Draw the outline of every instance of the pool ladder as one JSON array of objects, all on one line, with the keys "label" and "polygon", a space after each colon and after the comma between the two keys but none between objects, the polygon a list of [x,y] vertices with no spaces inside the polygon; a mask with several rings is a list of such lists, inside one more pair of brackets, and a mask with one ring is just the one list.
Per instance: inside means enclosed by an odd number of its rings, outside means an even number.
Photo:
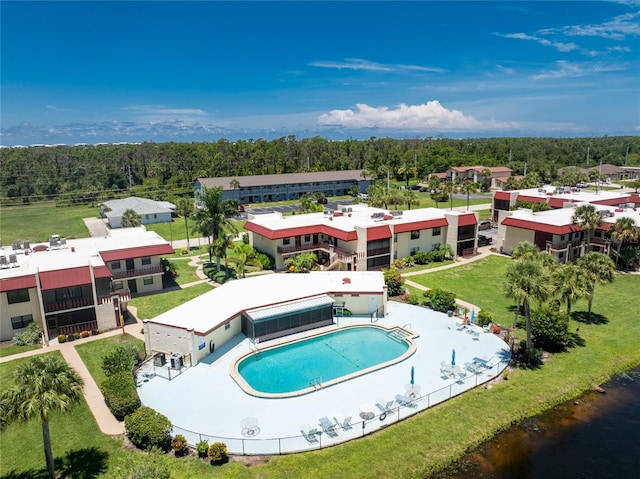
[{"label": "pool ladder", "polygon": [[322,383],[322,379],[321,377],[317,377],[310,381],[310,387],[312,387],[316,390],[321,389],[323,388]]}]

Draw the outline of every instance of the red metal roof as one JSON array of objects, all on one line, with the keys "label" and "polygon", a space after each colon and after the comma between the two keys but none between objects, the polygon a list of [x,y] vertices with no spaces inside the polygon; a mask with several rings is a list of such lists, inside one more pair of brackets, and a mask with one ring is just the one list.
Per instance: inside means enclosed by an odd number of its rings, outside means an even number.
[{"label": "red metal roof", "polygon": [[497,191],[494,196],[495,199],[500,200],[505,200],[509,201],[511,197],[510,193],[506,191]]},{"label": "red metal roof", "polygon": [[458,226],[466,226],[473,225],[477,224],[477,220],[475,215],[473,214],[463,214],[465,215],[460,215],[458,221]]},{"label": "red metal roof", "polygon": [[0,291],[4,292],[8,291],[12,291],[21,289],[34,288],[36,287],[36,275],[28,275],[26,276],[22,276],[6,278],[0,279]]},{"label": "red metal roof", "polygon": [[565,205],[563,204],[569,202],[574,203],[575,201],[571,199],[559,197],[550,197],[549,200],[549,205],[553,208],[561,208]]},{"label": "red metal roof", "polygon": [[372,241],[391,238],[392,234],[390,229],[388,225],[379,226],[367,229],[367,241]]},{"label": "red metal roof", "polygon": [[448,226],[448,221],[444,218],[440,218],[436,219],[419,221],[395,224],[394,227],[394,233],[402,233],[417,230],[430,229],[438,227],[443,227]]},{"label": "red metal roof", "polygon": [[122,260],[143,257],[173,254],[174,250],[169,244],[165,243],[165,244],[145,246],[108,251],[99,252],[104,262],[118,260]]},{"label": "red metal roof", "polygon": [[78,267],[51,271],[40,272],[40,281],[42,290],[49,290],[67,287],[84,285],[92,283],[89,266]]},{"label": "red metal roof", "polygon": [[93,268],[95,269],[94,270],[94,277],[97,278],[111,278],[112,274],[108,268],[104,265]]},{"label": "red metal roof", "polygon": [[357,233],[354,231],[346,231],[324,224],[320,224],[298,227],[273,230],[261,225],[256,224],[248,221],[245,225],[245,229],[270,239],[280,239],[288,237],[299,236],[313,234],[325,234],[346,241],[352,241],[357,239]]},{"label": "red metal roof", "polygon": [[581,231],[581,228],[574,224],[560,225],[560,226],[534,222],[522,219],[510,217],[506,217],[502,222],[503,225],[521,228],[529,230],[561,235],[577,231]]},{"label": "red metal roof", "polygon": [[536,203],[541,203],[546,202],[547,199],[545,197],[541,197],[522,195],[518,195],[516,199],[522,201]]}]

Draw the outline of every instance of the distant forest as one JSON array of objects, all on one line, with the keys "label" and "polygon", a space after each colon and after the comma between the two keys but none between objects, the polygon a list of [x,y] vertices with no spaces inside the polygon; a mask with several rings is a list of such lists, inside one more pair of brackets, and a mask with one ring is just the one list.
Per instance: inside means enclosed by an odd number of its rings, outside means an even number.
[{"label": "distant forest", "polygon": [[491,166],[508,166],[518,174],[535,172],[543,179],[555,179],[558,168],[570,165],[595,167],[601,162],[619,165],[640,166],[640,137],[558,138],[527,138],[409,139],[371,138],[367,140],[332,141],[318,137],[303,139],[290,136],[272,140],[220,141],[208,143],[153,143],[109,145],[8,148],[0,150],[0,203],[5,206],[52,200],[61,205],[94,203],[114,198],[132,195],[161,199],[193,195],[193,181],[199,177],[235,176],[333,170],[365,169],[373,176],[386,177],[387,172],[402,178],[407,170],[417,171],[416,179],[421,179],[430,173],[443,171],[452,166],[478,165]]}]

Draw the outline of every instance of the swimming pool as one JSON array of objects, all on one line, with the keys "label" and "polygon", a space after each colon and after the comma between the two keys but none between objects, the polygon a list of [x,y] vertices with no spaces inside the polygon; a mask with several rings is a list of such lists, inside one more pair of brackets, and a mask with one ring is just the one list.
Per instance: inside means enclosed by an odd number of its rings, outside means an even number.
[{"label": "swimming pool", "polygon": [[413,334],[401,328],[386,328],[374,325],[364,325],[347,327],[251,352],[238,358],[231,366],[231,376],[249,394],[264,397],[290,397],[308,393],[396,363],[405,359],[415,352],[415,344],[412,340]]}]

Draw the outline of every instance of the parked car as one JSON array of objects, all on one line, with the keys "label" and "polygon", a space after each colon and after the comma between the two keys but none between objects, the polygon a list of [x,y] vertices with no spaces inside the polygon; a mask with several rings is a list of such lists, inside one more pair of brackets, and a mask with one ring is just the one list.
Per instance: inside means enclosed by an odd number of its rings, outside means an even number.
[{"label": "parked car", "polygon": [[416,191],[416,190],[420,190],[421,187],[420,186],[416,184],[417,185],[414,185],[410,186],[410,189]]},{"label": "parked car", "polygon": [[578,188],[585,188],[587,187],[587,183],[586,183],[583,181],[582,181],[576,184],[577,189]]},{"label": "parked car", "polygon": [[489,245],[492,243],[492,238],[488,237],[484,235],[478,235],[478,245],[479,247]]},{"label": "parked car", "polygon": [[424,187],[421,187],[419,190],[419,192],[428,192],[428,188]]},{"label": "parked car", "polygon": [[487,230],[492,228],[492,225],[490,220],[486,219],[487,220],[481,220],[478,226],[478,230]]}]

